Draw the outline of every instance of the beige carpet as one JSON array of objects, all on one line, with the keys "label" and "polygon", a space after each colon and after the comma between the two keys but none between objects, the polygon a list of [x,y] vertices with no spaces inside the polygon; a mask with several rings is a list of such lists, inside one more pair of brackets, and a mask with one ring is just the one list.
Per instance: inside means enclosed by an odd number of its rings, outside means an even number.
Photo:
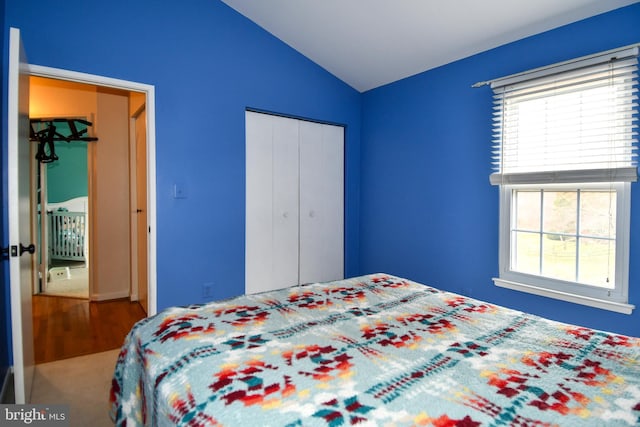
[{"label": "beige carpet", "polygon": [[87,299],[89,295],[88,284],[88,268],[83,268],[55,267],[50,270],[49,279],[44,294],[49,295],[61,296]]},{"label": "beige carpet", "polygon": [[114,350],[105,352],[36,365],[31,401],[34,404],[70,404],[70,427],[89,427],[114,426],[109,417],[109,407],[108,402],[111,379],[119,350]]}]

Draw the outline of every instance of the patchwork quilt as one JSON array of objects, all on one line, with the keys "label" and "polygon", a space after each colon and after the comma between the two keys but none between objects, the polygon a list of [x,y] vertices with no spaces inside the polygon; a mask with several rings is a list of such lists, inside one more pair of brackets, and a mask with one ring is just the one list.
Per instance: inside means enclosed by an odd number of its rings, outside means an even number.
[{"label": "patchwork quilt", "polygon": [[574,426],[640,426],[640,339],[559,323],[451,293],[389,275],[377,274],[339,281],[291,288],[201,305],[171,308],[135,324],[124,342],[114,372],[110,396],[110,414],[116,425],[187,426]]}]

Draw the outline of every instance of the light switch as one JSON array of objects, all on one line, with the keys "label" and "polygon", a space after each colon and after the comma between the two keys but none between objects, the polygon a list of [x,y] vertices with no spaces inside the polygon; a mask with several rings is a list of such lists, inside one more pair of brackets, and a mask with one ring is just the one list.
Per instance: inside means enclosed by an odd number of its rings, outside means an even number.
[{"label": "light switch", "polygon": [[174,199],[182,199],[187,197],[187,190],[185,185],[181,183],[174,183],[173,188],[173,195]]}]

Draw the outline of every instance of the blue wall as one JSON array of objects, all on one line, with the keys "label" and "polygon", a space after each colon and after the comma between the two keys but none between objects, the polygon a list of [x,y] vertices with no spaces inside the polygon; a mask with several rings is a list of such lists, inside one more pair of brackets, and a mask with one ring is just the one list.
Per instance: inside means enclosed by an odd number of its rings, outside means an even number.
[{"label": "blue wall", "polygon": [[[356,91],[219,1],[197,0],[186,2],[129,1],[89,2],[82,0],[55,2],[44,0],[7,0],[6,25],[20,28],[30,63],[152,84],[156,89],[157,241],[158,309],[203,301],[202,284],[212,282],[216,285],[213,298],[224,298],[244,293],[245,138],[244,110],[249,107],[346,125],[346,273],[358,274],[359,159],[361,95]],[[185,186],[187,199],[174,199],[171,193],[174,182]],[[73,31],[68,31],[62,23],[73,23]]]},{"label": "blue wall", "polygon": [[638,307],[630,316],[554,300],[495,287],[491,279],[498,275],[498,188],[489,185],[492,93],[488,87],[472,89],[473,83],[633,43],[640,42],[640,4],[636,4],[485,52],[368,92],[363,95],[361,210],[361,270],[366,271],[386,271],[439,287],[562,321],[633,335],[640,336],[640,265],[637,261],[640,253],[640,183],[632,186],[632,219],[630,269],[630,302]]},{"label": "blue wall", "polygon": [[[6,26],[20,27],[30,63],[152,84],[156,87],[158,295],[158,308],[202,301],[202,283],[215,282],[215,299],[241,294],[244,284],[244,109],[250,107],[346,125],[346,275],[385,271],[451,290],[568,322],[640,336],[640,268],[633,263],[640,247],[640,196],[637,183],[633,187],[630,300],[639,307],[633,315],[627,316],[542,298],[494,287],[490,278],[497,276],[498,190],[489,185],[490,115],[491,94],[489,88],[471,89],[472,83],[627,44],[640,41],[640,4],[635,5],[514,43],[360,94],[217,0],[193,0],[188,3],[116,0],[108,2],[24,0],[6,0]],[[172,199],[172,184],[181,182],[187,193],[187,199]],[[74,32],[65,31],[59,22],[74,21]]]}]

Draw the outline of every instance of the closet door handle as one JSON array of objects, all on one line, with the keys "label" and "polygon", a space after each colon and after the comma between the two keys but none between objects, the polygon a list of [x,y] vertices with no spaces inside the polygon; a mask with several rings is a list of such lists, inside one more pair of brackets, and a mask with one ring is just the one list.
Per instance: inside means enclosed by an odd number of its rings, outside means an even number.
[{"label": "closet door handle", "polygon": [[309,213],[309,217],[312,218],[314,218],[316,214],[315,211],[311,210]]},{"label": "closet door handle", "polygon": [[285,212],[282,213],[283,218],[288,218],[289,214],[289,213],[285,211]]}]

